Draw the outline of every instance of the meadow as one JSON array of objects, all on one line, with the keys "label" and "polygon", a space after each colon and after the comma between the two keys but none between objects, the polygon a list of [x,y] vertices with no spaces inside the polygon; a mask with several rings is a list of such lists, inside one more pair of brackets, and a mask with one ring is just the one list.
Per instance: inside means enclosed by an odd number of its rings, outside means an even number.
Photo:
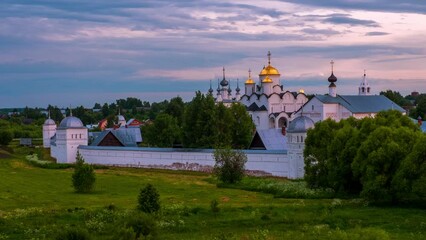
[{"label": "meadow", "polygon": [[[153,184],[159,191],[163,210],[151,217],[156,225],[157,239],[315,239],[426,239],[426,212],[423,208],[390,206],[382,207],[374,206],[361,199],[349,198],[344,199],[332,198],[323,192],[316,193],[305,188],[303,182],[276,178],[245,178],[240,185],[230,186],[218,184],[214,177],[205,173],[147,169],[111,168],[96,170],[96,187],[94,192],[89,194],[76,194],[71,185],[72,168],[62,169],[54,169],[42,168],[30,163],[24,157],[35,149],[16,147],[0,149],[0,239],[53,239],[60,233],[69,229],[82,229],[88,232],[93,239],[118,239],[116,234],[125,229],[127,219],[137,216],[137,196],[141,187],[148,183]],[[212,212],[210,205],[212,199],[219,202],[219,212]]]}]

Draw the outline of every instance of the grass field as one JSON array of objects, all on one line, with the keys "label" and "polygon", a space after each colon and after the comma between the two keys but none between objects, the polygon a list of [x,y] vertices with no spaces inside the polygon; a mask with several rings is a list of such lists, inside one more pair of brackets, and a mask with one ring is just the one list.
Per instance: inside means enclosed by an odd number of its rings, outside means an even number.
[{"label": "grass field", "polygon": [[[158,170],[113,168],[96,170],[96,190],[90,194],[75,194],[71,185],[71,175],[74,169],[43,169],[29,164],[23,159],[28,149],[14,147],[14,153],[0,148],[0,239],[53,239],[59,232],[72,228],[86,229],[94,239],[114,239],[114,233],[129,218],[137,214],[136,209],[138,190],[147,183],[152,183],[159,191],[161,196],[162,212],[152,217],[157,225],[158,239],[386,239],[426,239],[426,213],[425,209],[388,207],[374,207],[359,199],[296,199],[276,198],[271,194],[228,188],[218,188],[213,177],[202,173]],[[220,211],[214,214],[210,209],[210,202],[214,199],[218,199]],[[281,185],[286,184],[284,179],[267,179],[271,184],[275,181]]]}]

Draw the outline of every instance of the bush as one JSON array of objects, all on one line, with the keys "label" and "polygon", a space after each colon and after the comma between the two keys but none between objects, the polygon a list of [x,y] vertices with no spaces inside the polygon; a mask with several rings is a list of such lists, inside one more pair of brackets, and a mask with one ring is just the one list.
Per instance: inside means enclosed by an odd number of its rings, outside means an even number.
[{"label": "bush", "polygon": [[89,234],[86,230],[77,228],[71,228],[57,235],[55,239],[58,240],[86,240],[91,239],[90,235]]},{"label": "bush", "polygon": [[217,214],[220,210],[218,201],[215,199],[213,200],[212,200],[210,204],[211,210],[214,214]]},{"label": "bush", "polygon": [[128,228],[132,228],[136,236],[136,239],[143,239],[139,237],[143,236],[145,240],[146,239],[148,238],[151,239],[156,239],[157,235],[157,226],[155,221],[151,216],[144,214],[139,214],[129,219],[127,225],[126,225]]},{"label": "bush", "polygon": [[0,145],[2,145],[6,146],[12,141],[13,137],[13,133],[11,131],[7,130],[0,130]]},{"label": "bush", "polygon": [[86,193],[91,192],[94,187],[95,180],[96,180],[94,171],[92,166],[84,163],[84,159],[83,158],[80,154],[81,153],[77,152],[75,170],[72,176],[72,180],[73,186],[76,192],[81,193]]},{"label": "bush", "polygon": [[141,188],[138,198],[138,209],[142,211],[147,213],[151,213],[156,212],[160,210],[160,205],[159,194],[155,187],[151,184],[147,184],[144,188]]},{"label": "bush", "polygon": [[245,173],[245,163],[247,162],[247,158],[246,154],[239,150],[223,149],[216,149],[214,153],[215,162],[214,171],[219,180],[225,183],[235,183],[241,181]]}]

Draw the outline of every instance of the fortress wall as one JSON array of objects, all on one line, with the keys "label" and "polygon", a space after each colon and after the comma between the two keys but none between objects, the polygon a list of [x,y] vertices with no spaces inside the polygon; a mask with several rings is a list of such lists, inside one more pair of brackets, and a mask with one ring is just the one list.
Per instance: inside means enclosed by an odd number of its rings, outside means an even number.
[{"label": "fortress wall", "polygon": [[[79,146],[79,151],[87,163],[104,165],[128,167],[155,168],[183,170],[206,171],[210,171],[215,163],[212,149],[182,149],[160,148],[119,147]],[[247,155],[248,160],[246,164],[246,170],[248,170],[254,175],[269,175],[292,178],[298,174],[290,172],[297,169],[290,166],[289,158],[286,151],[260,150],[243,150]]]}]

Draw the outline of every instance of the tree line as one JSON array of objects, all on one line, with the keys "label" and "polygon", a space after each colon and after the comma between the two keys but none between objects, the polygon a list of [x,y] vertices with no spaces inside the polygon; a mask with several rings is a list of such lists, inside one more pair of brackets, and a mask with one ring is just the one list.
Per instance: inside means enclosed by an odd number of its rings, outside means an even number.
[{"label": "tree line", "polygon": [[304,153],[305,159],[305,179],[311,188],[330,188],[339,193],[354,194],[373,201],[383,201],[395,203],[404,200],[420,200],[426,198],[426,135],[420,131],[418,126],[411,119],[397,111],[388,111],[378,113],[375,118],[364,118],[360,120],[351,118],[338,122],[328,119],[315,124],[315,128],[308,131]]},{"label": "tree line", "polygon": [[250,116],[243,105],[235,103],[228,107],[222,103],[216,104],[212,95],[205,95],[200,92],[196,92],[196,96],[191,101],[185,105],[179,97],[171,99],[170,103],[166,108],[164,112],[159,114],[155,119],[153,124],[145,126],[141,129],[144,134],[144,142],[150,146],[165,147],[182,146],[186,148],[209,148],[220,147],[247,148],[251,140],[255,128]]},{"label": "tree line", "polygon": [[388,90],[384,91],[381,91],[380,94],[385,96],[400,106],[405,108],[408,112],[410,117],[416,119],[420,116],[423,120],[424,119],[426,118],[426,94],[421,94],[415,95],[409,94],[404,97],[397,91]]}]

